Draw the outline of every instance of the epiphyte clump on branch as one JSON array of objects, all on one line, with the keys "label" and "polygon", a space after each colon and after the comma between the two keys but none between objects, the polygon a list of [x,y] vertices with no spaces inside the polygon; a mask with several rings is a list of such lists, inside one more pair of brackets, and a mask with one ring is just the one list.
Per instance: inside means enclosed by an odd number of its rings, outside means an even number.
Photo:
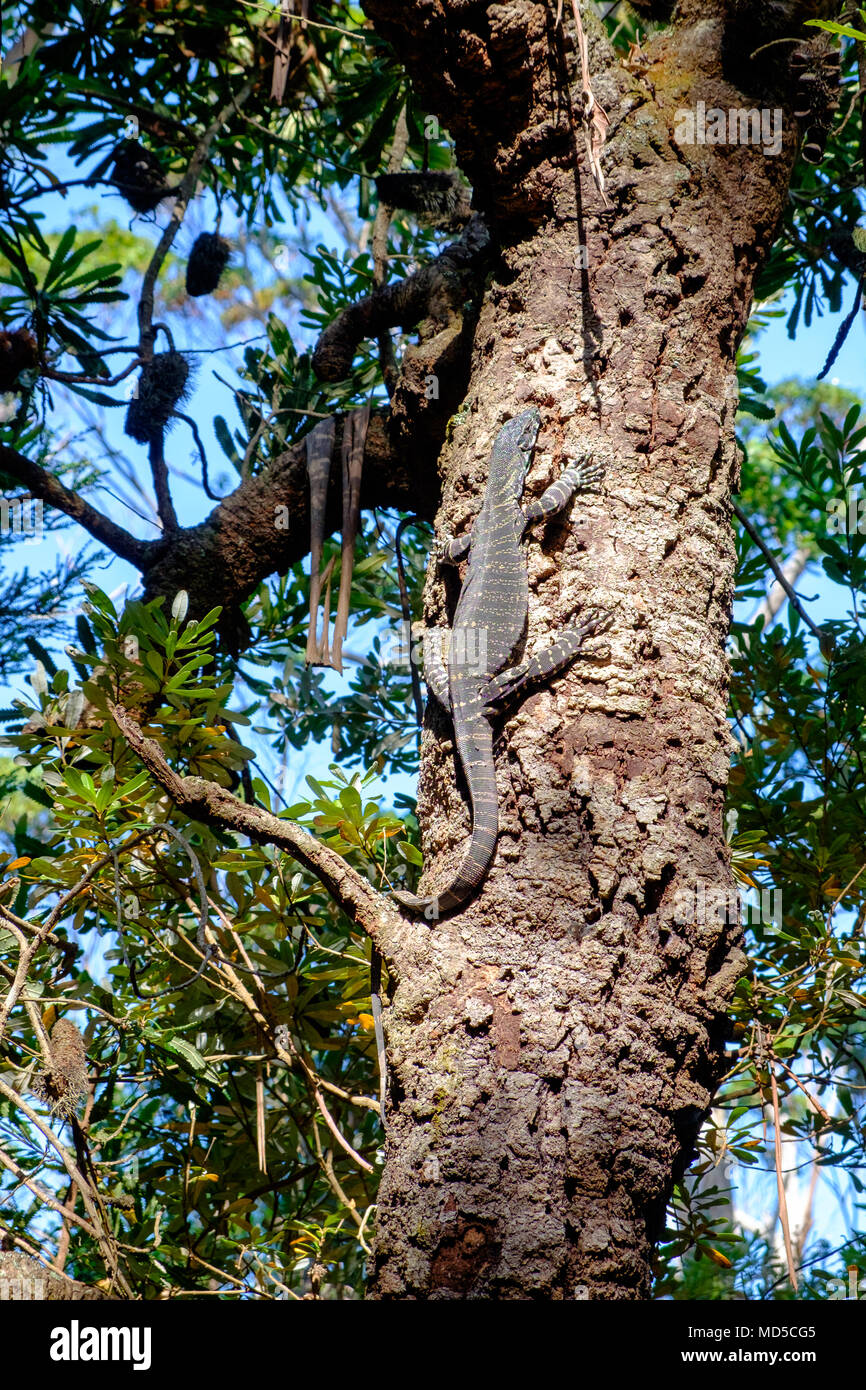
[{"label": "epiphyte clump on branch", "polygon": [[190,364],[182,353],[173,350],[157,354],[142,367],[136,395],[130,400],[125,423],[125,433],[139,443],[150,443],[165,429],[174,410],[187,396],[190,384]]},{"label": "epiphyte clump on branch", "polygon": [[192,297],[198,297],[212,293],[218,287],[219,281],[231,255],[231,246],[220,234],[204,232],[197,237],[192,248],[186,270],[186,291]]},{"label": "epiphyte clump on branch", "polygon": [[69,1019],[59,1019],[52,1028],[50,1039],[50,1063],[33,1079],[33,1093],[50,1106],[53,1113],[67,1119],[73,1115],[81,1098],[86,1094],[88,1085],[87,1061],[84,1041],[79,1030]]},{"label": "epiphyte clump on branch", "polygon": [[839,102],[840,66],[840,51],[822,37],[795,48],[790,60],[791,71],[796,83],[795,116],[803,125],[802,157],[810,164],[820,164]]},{"label": "epiphyte clump on branch", "polygon": [[119,145],[114,157],[109,181],[137,213],[152,212],[164,198],[174,191],[167,184],[165,174],[156,156],[134,139],[124,139]]},{"label": "epiphyte clump on branch", "polygon": [[420,220],[427,222],[465,222],[470,215],[471,192],[460,181],[456,173],[447,171],[417,170],[381,174],[374,180],[379,200],[387,206],[414,213]]}]

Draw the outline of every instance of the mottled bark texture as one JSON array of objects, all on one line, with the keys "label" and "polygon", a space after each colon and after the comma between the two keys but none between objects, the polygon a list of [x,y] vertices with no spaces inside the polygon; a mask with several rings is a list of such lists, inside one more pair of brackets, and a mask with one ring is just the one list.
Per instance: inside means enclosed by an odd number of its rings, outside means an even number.
[{"label": "mottled bark texture", "polygon": [[[497,754],[501,831],[496,861],[480,896],[462,912],[429,927],[429,952],[401,960],[387,1023],[391,1068],[386,1162],[380,1197],[371,1295],[380,1299],[635,1299],[649,1294],[652,1252],[672,1184],[685,1168],[724,1065],[725,1010],[744,965],[738,924],[676,922],[678,892],[733,884],[721,819],[732,744],[726,722],[726,656],[735,559],[728,497],[737,484],[734,355],[749,312],[753,284],[779,222],[797,146],[784,44],[751,60],[752,47],[801,30],[808,6],[686,4],[670,28],[645,41],[642,65],[622,66],[585,4],[594,91],[612,121],[603,161],[611,207],[606,209],[586,170],[575,42],[567,3],[564,33],[555,29],[556,3],[455,0],[364,0],[364,9],[405,62],[421,106],[441,117],[499,248],[479,317],[468,395],[440,458],[444,497],[438,531],[462,531],[480,504],[492,440],[502,420],[535,403],[544,426],[527,487],[535,497],[580,450],[609,461],[603,496],[580,499],[527,550],[531,585],[530,650],[592,604],[617,609],[608,658],[584,659],[527,701],[503,727]],[[420,783],[427,891],[447,882],[470,829],[464,791],[455,774],[448,722],[429,714]],[[783,109],[783,140],[777,155],[750,144],[676,144],[676,114],[710,107]],[[453,609],[455,589],[433,570],[428,587],[428,620],[441,623]]]},{"label": "mottled bark texture", "polygon": [[13,1301],[103,1301],[112,1299],[112,1295],[99,1288],[73,1280],[57,1269],[49,1268],[19,1251],[0,1252],[0,1302]]}]

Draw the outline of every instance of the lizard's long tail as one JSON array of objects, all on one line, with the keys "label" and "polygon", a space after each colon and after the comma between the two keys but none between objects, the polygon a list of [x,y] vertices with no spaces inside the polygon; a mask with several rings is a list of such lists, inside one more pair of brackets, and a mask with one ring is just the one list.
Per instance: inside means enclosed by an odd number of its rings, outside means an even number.
[{"label": "lizard's long tail", "polygon": [[423,898],[410,893],[398,892],[394,894],[396,901],[411,911],[424,914],[431,921],[464,903],[480,886],[493,860],[498,832],[498,805],[493,754],[493,738],[491,726],[486,717],[479,715],[466,723],[458,739],[458,750],[467,781],[472,810],[472,830],[470,840],[456,875],[449,887],[443,892],[431,898]]}]

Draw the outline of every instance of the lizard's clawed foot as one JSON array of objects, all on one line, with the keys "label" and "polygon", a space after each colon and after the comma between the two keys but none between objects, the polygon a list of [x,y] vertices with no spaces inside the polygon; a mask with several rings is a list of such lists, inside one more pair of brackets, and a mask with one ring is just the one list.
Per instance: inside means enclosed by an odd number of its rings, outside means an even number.
[{"label": "lizard's clawed foot", "polygon": [[568,460],[568,468],[577,475],[575,491],[596,491],[606,471],[606,466],[604,462],[591,458],[577,458]]},{"label": "lizard's clawed foot", "polygon": [[[595,608],[588,610],[585,620],[580,623],[578,629],[585,639],[594,639],[602,635],[612,627],[615,615],[613,611],[600,608]],[[597,658],[604,658],[610,655],[610,647],[606,645],[600,648],[595,648],[587,654]]]}]

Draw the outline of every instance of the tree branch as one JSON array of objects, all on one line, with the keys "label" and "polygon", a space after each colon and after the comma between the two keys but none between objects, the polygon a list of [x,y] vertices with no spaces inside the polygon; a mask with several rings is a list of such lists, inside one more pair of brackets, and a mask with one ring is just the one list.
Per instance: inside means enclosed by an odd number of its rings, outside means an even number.
[{"label": "tree branch", "polygon": [[[284,572],[310,552],[309,496],[303,440],[283,451],[254,476],[246,478],[195,527],[181,527],[157,540],[139,540],[117,525],[39,465],[6,446],[0,446],[0,469],[47,503],[79,523],[90,535],[143,573],[146,599],[173,596],[181,587],[190,593],[190,614],[200,617],[217,604],[225,609],[219,632],[233,651],[246,644],[240,606],[269,574]],[[463,392],[465,364],[462,338],[449,343],[450,364],[442,400],[426,402],[420,385],[420,411],[410,409],[410,388],[401,381],[392,411],[374,411],[366,439],[361,504],[366,510],[382,507],[410,510],[429,521],[434,516],[440,490],[434,467],[448,415],[460,404],[451,391]],[[326,534],[339,528],[342,515],[340,467],[333,469],[326,511]],[[438,359],[428,355],[418,367],[419,384]],[[338,417],[334,449],[338,461],[342,445],[342,419]]]},{"label": "tree branch", "polygon": [[349,918],[368,935],[393,969],[392,953],[397,935],[406,933],[407,924],[391,903],[337,853],[295,824],[239,800],[223,788],[202,778],[179,775],[169,766],[159,745],[144,735],[139,725],[124,707],[108,702],[108,710],[126,741],[179,809],[189,816],[215,828],[244,834],[257,843],[271,844],[289,854],[314,874]]},{"label": "tree branch", "polygon": [[[769,626],[781,608],[787,596],[781,584],[776,581],[749,621],[751,625],[762,619],[765,627]],[[793,587],[811,558],[808,550],[799,547],[782,567],[782,572],[789,585]]]},{"label": "tree branch", "polygon": [[149,447],[149,460],[157,505],[157,510],[165,535],[178,531],[178,521],[170,490],[168,472],[164,456],[164,434],[161,430],[151,441]]},{"label": "tree branch", "polygon": [[76,521],[95,539],[106,545],[117,556],[127,560],[141,571],[145,570],[159,543],[138,540],[93,507],[76,493],[70,490],[55,476],[8,446],[0,445],[0,469],[29,489],[30,493]]},{"label": "tree branch", "polygon": [[[196,526],[182,529],[160,544],[145,577],[145,600],[172,595],[181,587],[189,593],[191,616],[201,617],[215,605],[223,606],[220,634],[230,650],[239,651],[249,639],[240,606],[269,574],[284,572],[310,552],[310,515],[304,439],[283,451],[254,476],[246,478]],[[380,506],[410,510],[432,520],[439,496],[434,464],[441,440],[440,421],[422,415],[419,423],[428,429],[410,437],[415,448],[393,446],[389,434],[394,425],[387,411],[373,412],[365,443],[361,501],[363,510]],[[334,446],[336,465],[332,470],[325,517],[326,535],[339,528],[342,517],[341,480],[342,417],[338,417]],[[451,404],[444,399],[430,405]]]},{"label": "tree branch", "polygon": [[313,354],[312,367],[321,380],[330,382],[343,380],[349,375],[357,346],[365,338],[379,338],[389,327],[411,328],[424,318],[432,317],[443,323],[448,322],[466,298],[481,286],[490,238],[484,223],[478,216],[471,218],[459,239],[447,247],[435,260],[404,280],[387,285],[348,307],[321,334]]}]

